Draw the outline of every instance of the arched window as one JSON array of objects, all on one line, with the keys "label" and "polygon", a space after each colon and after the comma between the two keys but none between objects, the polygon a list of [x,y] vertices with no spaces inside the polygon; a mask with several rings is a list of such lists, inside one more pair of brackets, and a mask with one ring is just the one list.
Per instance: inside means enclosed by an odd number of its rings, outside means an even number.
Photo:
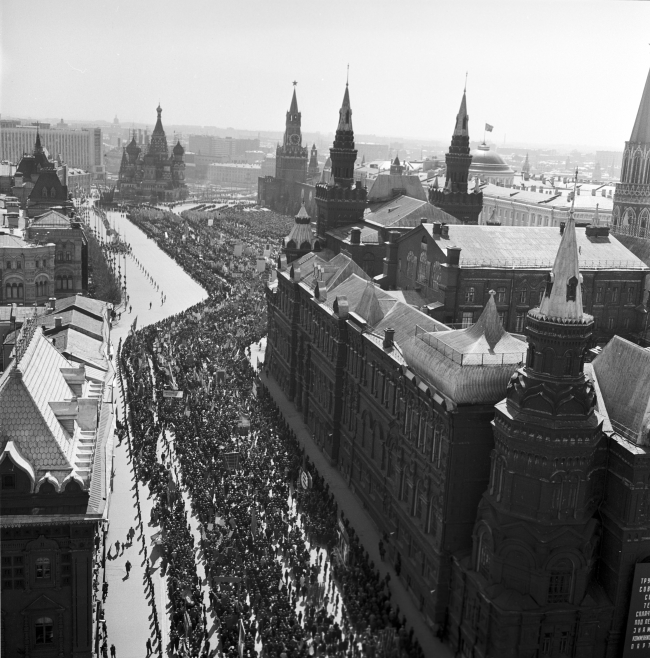
[{"label": "arched window", "polygon": [[641,164],[641,153],[637,150],[635,154],[633,159],[632,170],[630,181],[632,183],[636,183],[640,182]]},{"label": "arched window", "polygon": [[72,260],[72,256],[70,251],[66,251],[65,254],[65,259],[66,261],[70,261]]},{"label": "arched window", "polygon": [[409,251],[407,258],[407,278],[414,279],[415,277],[415,269],[417,260],[413,252]]},{"label": "arched window", "polygon": [[475,299],[475,288],[473,287],[467,287],[465,291],[465,303],[474,303]]},{"label": "arched window", "polygon": [[49,558],[45,557],[40,557],[36,559],[36,579],[50,579],[51,575],[51,562]]},{"label": "arched window", "polygon": [[575,276],[574,276],[569,279],[567,283],[566,300],[569,301],[576,301],[578,280]]},{"label": "arched window", "polygon": [[296,247],[296,245],[294,241],[290,239],[286,246],[287,249],[295,249]]},{"label": "arched window", "polygon": [[35,644],[52,644],[54,638],[52,618],[47,617],[41,617],[36,620],[35,625]]},{"label": "arched window", "polygon": [[562,603],[569,602],[573,583],[573,573],[574,569],[573,564],[569,559],[565,558],[555,562],[551,568],[550,574],[548,594],[548,603]]},{"label": "arched window", "polygon": [[623,159],[623,163],[621,175],[621,181],[624,182],[628,182],[626,179],[626,175],[628,171],[629,167],[629,151],[625,151]]},{"label": "arched window", "polygon": [[476,571],[489,580],[490,576],[490,566],[492,554],[492,543],[490,534],[488,530],[484,528],[480,532],[478,539],[478,544],[476,558]]},{"label": "arched window", "polygon": [[11,299],[12,297],[12,287],[10,283],[6,283],[5,290],[5,299]]},{"label": "arched window", "polygon": [[625,211],[622,224],[630,227],[634,226],[636,218],[636,214],[632,208],[627,208]]}]

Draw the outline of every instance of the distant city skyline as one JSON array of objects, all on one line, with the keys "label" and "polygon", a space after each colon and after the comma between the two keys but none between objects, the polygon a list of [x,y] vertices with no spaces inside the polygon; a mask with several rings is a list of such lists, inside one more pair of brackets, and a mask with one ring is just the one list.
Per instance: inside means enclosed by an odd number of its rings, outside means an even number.
[{"label": "distant city skyline", "polygon": [[[2,7],[2,116],[62,117],[67,121],[111,120],[116,114],[122,123],[154,124],[156,103],[162,102],[164,125],[212,126],[246,131],[281,132],[295,79],[304,133],[330,133],[334,130],[350,63],[350,96],[356,133],[435,142],[449,140],[468,71],[469,130],[472,140],[482,139],[484,123],[495,125],[491,137],[496,144],[579,147],[621,150],[629,137],[650,64],[647,26],[650,22],[649,3],[557,1],[412,2],[402,6],[381,1],[353,3],[247,2],[229,6],[198,0],[183,5],[181,14],[168,0],[134,2],[126,8],[103,1],[64,0],[56,13],[44,0],[34,0],[30,13],[11,3]],[[44,45],[25,48],[25,39]]]}]

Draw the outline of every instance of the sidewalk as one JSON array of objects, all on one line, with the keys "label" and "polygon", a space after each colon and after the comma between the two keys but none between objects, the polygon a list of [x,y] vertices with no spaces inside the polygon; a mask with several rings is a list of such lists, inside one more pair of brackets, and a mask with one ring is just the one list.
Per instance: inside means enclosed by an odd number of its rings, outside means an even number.
[{"label": "sidewalk", "polygon": [[453,652],[436,638],[424,620],[415,603],[399,579],[391,565],[381,561],[378,548],[380,535],[373,521],[363,508],[362,504],[350,490],[346,481],[339,471],[330,465],[327,458],[313,441],[308,427],[303,423],[301,414],[287,398],[275,381],[262,370],[260,374],[261,380],[278,405],[286,421],[293,430],[320,474],[325,479],[339,506],[354,528],[363,546],[370,556],[381,576],[390,573],[390,586],[393,601],[399,606],[401,614],[406,616],[408,624],[414,628],[414,632],[427,658],[453,658]]}]

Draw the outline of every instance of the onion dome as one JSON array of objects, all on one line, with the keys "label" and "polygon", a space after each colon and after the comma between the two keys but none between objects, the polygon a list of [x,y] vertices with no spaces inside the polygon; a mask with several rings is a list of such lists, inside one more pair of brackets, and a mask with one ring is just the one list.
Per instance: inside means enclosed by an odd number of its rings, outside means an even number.
[{"label": "onion dome", "polygon": [[182,157],[184,154],[184,150],[183,146],[180,144],[180,141],[177,141],[177,143],[173,148],[173,155],[175,156]]}]

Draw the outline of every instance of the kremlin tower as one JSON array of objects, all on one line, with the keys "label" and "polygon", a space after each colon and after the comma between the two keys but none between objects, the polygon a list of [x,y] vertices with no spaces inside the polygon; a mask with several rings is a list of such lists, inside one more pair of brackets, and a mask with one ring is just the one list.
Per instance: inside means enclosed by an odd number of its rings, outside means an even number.
[{"label": "kremlin tower", "polygon": [[362,221],[366,206],[367,190],[360,181],[354,182],[354,166],[357,155],[354,142],[354,136],[348,84],[346,84],[343,102],[339,112],[339,120],[333,145],[330,151],[331,173],[328,181],[319,183],[316,187],[316,203],[318,212],[317,223],[317,236],[324,239],[328,231]]},{"label": "kremlin tower", "polygon": [[429,200],[431,204],[454,216],[463,224],[478,224],[478,218],[482,208],[482,192],[468,193],[468,186],[469,169],[472,159],[470,153],[468,123],[469,117],[467,111],[466,92],[464,91],[449,151],[446,155],[446,183],[444,189],[430,189]]},{"label": "kremlin tower", "polygon": [[649,72],[631,135],[625,146],[623,157],[620,181],[616,186],[612,216],[613,232],[646,238],[650,237],[650,72]]},{"label": "kremlin tower", "polygon": [[282,145],[278,145],[276,152],[276,172],[275,177],[286,182],[306,182],[307,176],[308,148],[302,146],[301,121],[301,114],[298,110],[295,82],[290,108],[286,115],[285,131]]}]

